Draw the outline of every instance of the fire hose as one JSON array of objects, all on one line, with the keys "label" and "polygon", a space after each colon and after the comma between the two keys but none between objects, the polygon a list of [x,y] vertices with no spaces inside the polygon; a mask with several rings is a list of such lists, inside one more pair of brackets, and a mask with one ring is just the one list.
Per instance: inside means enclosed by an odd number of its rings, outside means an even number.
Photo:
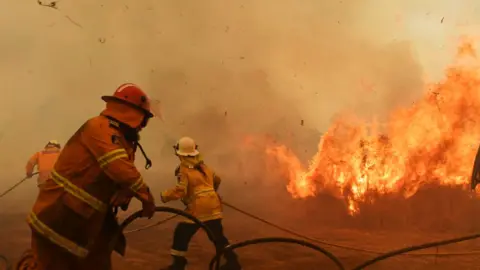
[{"label": "fire hose", "polygon": [[[215,248],[215,254],[210,263],[210,270],[219,270],[219,260],[225,252],[250,245],[266,243],[291,243],[305,246],[320,252],[328,257],[341,269],[345,269],[341,264],[341,262],[327,251],[306,241],[290,238],[274,237],[269,238],[262,238],[249,240],[233,244],[221,249]],[[421,244],[422,245],[411,246],[386,253],[371,259],[352,269],[353,270],[360,270],[372,265],[383,260],[409,252],[433,247],[446,245],[479,238],[480,234],[474,234],[472,235],[445,240]],[[194,217],[183,211],[178,209],[167,207],[156,207],[156,212],[168,212],[176,215],[167,219],[169,220],[177,216],[183,216],[191,220],[197,224],[214,240],[212,233],[204,224]],[[137,211],[122,222],[118,231],[117,237],[130,224],[141,216],[141,211]],[[0,255],[7,263],[7,270],[12,268],[6,259]],[[113,240],[111,244],[112,250],[115,243]],[[469,254],[476,254],[475,251]],[[468,255],[465,253],[460,253],[463,255]],[[420,256],[425,254],[416,254]],[[446,252],[444,255],[448,255]]]},{"label": "fire hose", "polygon": [[[381,255],[386,254],[384,252],[351,246],[338,244],[322,240],[302,234],[290,229],[285,228],[265,219],[252,214],[233,205],[222,200],[222,204],[236,211],[245,215],[262,223],[266,224],[286,233],[308,241],[316,243],[321,245],[333,247],[335,248],[353,251],[370,254]],[[476,251],[472,251],[470,252],[457,252],[441,253],[437,252],[433,253],[403,253],[398,255],[411,256],[416,256],[414,257],[423,256],[462,256],[479,255],[480,252]],[[137,229],[126,231],[125,234],[128,234],[145,230],[158,226],[167,222],[177,217],[179,215],[173,215],[161,220],[156,222]]]},{"label": "fire hose", "polygon": [[[479,252],[459,253],[443,253],[438,254],[432,253],[421,253],[405,254],[413,251],[426,249],[465,241],[480,238],[480,233],[451,239],[421,244],[396,250],[386,253],[335,244],[323,241],[303,235],[282,227],[244,211],[224,201],[224,205],[255,219],[263,222],[283,231],[304,239],[302,240],[293,238],[275,237],[253,239],[229,245],[223,249],[216,246],[212,232],[199,220],[193,216],[181,210],[168,207],[156,207],[155,212],[167,212],[176,214],[153,224],[135,230],[124,232],[130,233],[147,229],[164,223],[178,216],[182,216],[191,220],[204,230],[215,245],[215,254],[209,264],[210,270],[218,270],[220,267],[220,259],[224,253],[239,248],[251,245],[269,243],[290,243],[304,246],[319,252],[326,256],[335,263],[339,269],[344,270],[345,268],[336,256],[311,242],[315,242],[319,244],[356,251],[379,254],[379,256],[373,258],[359,265],[351,270],[361,270],[376,263],[395,256],[402,255],[428,256],[451,255],[477,255]],[[121,234],[126,227],[141,216],[142,211],[140,210],[127,217],[121,224],[117,233],[117,237]],[[0,195],[0,198],[4,196],[13,190],[30,177],[25,177]],[[5,270],[9,270],[12,266],[6,256],[0,255],[0,261],[4,261],[6,266]],[[112,251],[118,238],[114,237],[110,247]]]},{"label": "fire hose", "polygon": [[[273,237],[271,238],[262,238],[249,240],[233,244],[220,251],[215,254],[210,263],[210,270],[218,270],[218,260],[225,252],[250,245],[265,243],[281,242],[282,243],[292,243],[306,246],[315,249],[319,246],[312,245],[312,242],[338,248],[360,252],[375,254],[379,255],[361,264],[353,269],[351,270],[358,270],[363,269],[376,263],[392,257],[400,255],[419,256],[451,256],[478,255],[478,252],[448,253],[409,253],[409,252],[466,241],[479,238],[480,234],[474,234],[466,236],[445,240],[425,243],[423,244],[411,246],[386,253],[348,246],[341,245],[323,241],[303,235],[291,230],[287,229],[268,221],[240,209],[224,201],[224,205],[250,217],[272,226],[280,230],[306,240],[306,241],[290,238]],[[126,233],[131,233],[140,231],[160,225],[178,216],[179,215],[174,215],[159,221],[153,224],[145,226],[141,228],[125,232]],[[327,256],[326,254],[321,251],[317,250]]]},{"label": "fire hose", "polygon": [[345,268],[339,259],[331,253],[323,248],[306,241],[293,238],[275,237],[271,237],[267,238],[259,238],[248,240],[227,246],[219,251],[215,255],[212,259],[209,266],[209,270],[220,270],[220,260],[223,254],[227,252],[238,248],[256,244],[269,243],[291,243],[307,247],[323,254],[327,257],[341,270],[345,270]]},{"label": "fire hose", "polygon": [[[184,211],[178,209],[167,207],[156,207],[155,212],[167,212],[176,214],[177,215],[163,220],[165,222],[177,216],[182,216],[187,218],[199,225],[207,234],[212,241],[215,247],[215,256],[211,261],[210,266],[210,270],[220,270],[220,259],[226,250],[254,244],[267,243],[271,243],[275,242],[280,243],[292,243],[308,247],[325,255],[337,265],[340,270],[345,270],[345,268],[338,258],[326,250],[309,242],[292,238],[282,238],[278,237],[254,239],[232,245],[225,248],[220,248],[216,243],[213,233],[198,219]],[[118,238],[126,227],[142,215],[142,210],[139,210],[126,218],[121,224],[113,240],[110,244],[110,250],[113,251]]]},{"label": "fire hose", "polygon": [[[176,214],[172,218],[178,216],[182,216],[192,221],[205,231],[205,232],[212,241],[214,245],[216,254],[219,254],[220,250],[219,249],[213,233],[211,231],[206,225],[197,218],[190,214],[182,210],[174,208],[161,206],[155,207],[155,212],[166,212]],[[109,246],[110,250],[110,253],[113,252],[116,243],[125,228],[130,224],[137,219],[142,217],[142,210],[139,210],[126,218],[120,225],[111,242]]]},{"label": "fire hose", "polygon": [[363,263],[352,269],[353,270],[360,270],[372,265],[383,260],[412,251],[419,250],[446,245],[475,239],[480,237],[480,234],[474,234],[466,236],[445,240],[432,242],[404,248],[392,251],[381,255],[371,259]]},{"label": "fire hose", "polygon": [[22,179],[15,184],[13,186],[6,190],[2,193],[0,194],[0,198],[4,197],[6,195],[20,185],[25,181],[28,179],[29,179],[33,176],[38,174],[38,172],[36,172],[31,175],[32,176],[27,176]]}]

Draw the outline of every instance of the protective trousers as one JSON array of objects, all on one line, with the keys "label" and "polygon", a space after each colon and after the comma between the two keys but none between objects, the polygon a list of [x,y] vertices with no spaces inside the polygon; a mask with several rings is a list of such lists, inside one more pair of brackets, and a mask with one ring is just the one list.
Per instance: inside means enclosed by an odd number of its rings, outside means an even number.
[{"label": "protective trousers", "polygon": [[[176,227],[174,233],[173,246],[172,244],[171,254],[173,258],[173,264],[167,269],[174,270],[181,270],[185,269],[187,262],[186,258],[185,258],[188,247],[191,240],[200,227],[196,224],[192,223],[185,223],[181,222]],[[204,222],[213,234],[217,242],[218,248],[223,248],[230,243],[224,234],[222,222],[222,219],[216,219]],[[237,256],[233,251],[225,253],[226,264],[221,269],[230,269],[234,270],[241,269]]]},{"label": "protective trousers", "polygon": [[91,269],[100,270],[112,270],[110,255],[111,255],[106,245],[102,248],[91,252],[85,259],[81,259],[71,254],[62,248],[52,243],[47,239],[42,236],[37,234],[34,232],[32,236],[32,249],[36,263],[36,270],[87,270]]},{"label": "protective trousers", "polygon": [[36,262],[36,270],[89,270],[93,269],[98,270],[112,270],[110,244],[112,233],[112,222],[116,222],[111,214],[106,219],[99,235],[86,258],[80,258],[75,256],[36,232],[32,230],[31,245],[32,252]]}]

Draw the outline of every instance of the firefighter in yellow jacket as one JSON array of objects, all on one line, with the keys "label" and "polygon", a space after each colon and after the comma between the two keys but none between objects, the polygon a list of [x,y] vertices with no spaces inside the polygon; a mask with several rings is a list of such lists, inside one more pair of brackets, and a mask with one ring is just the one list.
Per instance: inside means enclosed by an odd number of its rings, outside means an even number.
[{"label": "firefighter in yellow jacket", "polygon": [[27,163],[26,168],[26,176],[30,178],[33,176],[33,172],[36,166],[39,174],[38,176],[37,183],[38,187],[41,188],[49,177],[50,173],[53,168],[55,163],[58,158],[59,154],[60,154],[61,146],[59,142],[55,140],[50,140],[45,146],[43,151],[37,152],[31,156]]},{"label": "firefighter in yellow jacket", "polygon": [[[148,121],[153,115],[150,111],[147,95],[138,86],[131,84],[124,84],[119,87],[112,96],[101,97],[106,103],[106,108],[100,115],[86,121],[69,140],[62,151],[51,173],[51,178],[47,180],[38,197],[28,218],[28,222],[32,230],[32,251],[37,263],[37,270],[111,270],[111,251],[109,247],[113,234],[119,227],[114,212],[119,207],[125,209],[133,196],[142,202],[144,216],[151,217],[154,213],[155,204],[149,189],[134,164],[134,157],[138,142],[138,133],[146,126]],[[125,248],[125,239],[121,238],[115,250],[123,255]]]},{"label": "firefighter in yellow jacket", "polygon": [[[205,223],[207,227],[211,230],[219,245],[222,248],[230,244],[224,234],[222,223],[223,214],[221,201],[217,193],[221,180],[202,160],[196,144],[193,139],[186,137],[182,137],[174,147],[175,153],[180,160],[180,164],[177,168],[175,172],[177,179],[177,185],[173,188],[165,191],[161,193],[161,200],[165,203],[174,200],[181,199],[186,206],[186,211]],[[171,270],[184,270],[187,264],[186,254],[190,240],[199,228],[196,224],[190,221],[179,222],[174,232],[173,244],[171,250],[171,254],[173,258],[173,263],[166,269]],[[226,264],[220,268],[226,270],[228,269],[237,270],[242,269],[234,252],[225,254]]]}]

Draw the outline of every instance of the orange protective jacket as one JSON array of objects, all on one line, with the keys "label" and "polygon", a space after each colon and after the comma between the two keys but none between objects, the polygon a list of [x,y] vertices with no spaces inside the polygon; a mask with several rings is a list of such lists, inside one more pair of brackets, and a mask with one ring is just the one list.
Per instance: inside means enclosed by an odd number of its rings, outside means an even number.
[{"label": "orange protective jacket", "polygon": [[26,167],[26,171],[27,175],[33,173],[36,166],[39,173],[37,182],[39,186],[43,185],[50,175],[50,173],[53,168],[58,157],[60,153],[60,149],[56,147],[50,146],[44,149],[43,151],[37,152],[31,156],[27,163]]},{"label": "orange protective jacket", "polygon": [[[134,164],[135,145],[125,139],[119,129],[119,123],[102,115],[107,115],[119,119],[123,115],[115,115],[114,111],[110,111],[108,102],[107,108],[102,114],[89,120],[72,136],[63,149],[51,174],[51,179],[47,180],[45,187],[41,189],[38,197],[28,218],[28,223],[32,229],[52,242],[80,258],[86,258],[90,250],[95,246],[101,230],[106,231],[101,227],[116,225],[107,231],[113,232],[118,224],[112,213],[113,207],[119,206],[112,202],[117,194],[122,194],[128,199],[134,196],[144,203],[154,203],[153,197],[139,172]],[[122,254],[126,249],[123,242],[123,246],[116,250]]]},{"label": "orange protective jacket", "polygon": [[[205,221],[217,219],[221,219],[223,216],[222,206],[221,201],[216,191],[221,183],[221,178],[216,175],[215,172],[205,165],[201,159],[189,157],[181,157],[181,164],[175,169],[175,174],[177,178],[177,184],[174,188],[161,192],[161,200],[165,203],[174,200],[181,199],[186,206],[186,212],[190,213],[201,221]],[[185,222],[191,222],[189,219]]]}]

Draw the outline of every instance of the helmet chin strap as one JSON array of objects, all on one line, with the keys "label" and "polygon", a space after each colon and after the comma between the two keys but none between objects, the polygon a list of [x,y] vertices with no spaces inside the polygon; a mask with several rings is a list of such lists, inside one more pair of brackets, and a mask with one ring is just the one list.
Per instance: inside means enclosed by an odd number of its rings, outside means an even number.
[{"label": "helmet chin strap", "polygon": [[141,123],[140,124],[139,128],[141,129],[145,128],[148,124],[151,117],[150,117],[146,115],[143,118]]},{"label": "helmet chin strap", "polygon": [[137,141],[136,144],[140,149],[146,161],[145,169],[147,170],[152,167],[152,162],[148,157],[145,152],[141,144]]},{"label": "helmet chin strap", "polygon": [[[135,143],[140,149],[146,161],[145,168],[147,170],[151,168],[152,166],[152,162],[148,157],[142,146],[139,142],[139,137]],[[151,117],[145,115],[140,125],[140,129],[142,129],[146,127]]]},{"label": "helmet chin strap", "polygon": [[136,129],[129,126],[125,124],[110,116],[101,114],[103,116],[109,119],[114,128],[118,129],[123,135],[127,141],[133,143],[135,148],[138,146],[140,149],[146,161],[145,169],[147,170],[152,167],[152,161],[149,159],[140,143],[139,142],[140,137],[138,133],[139,129],[138,128]]}]

